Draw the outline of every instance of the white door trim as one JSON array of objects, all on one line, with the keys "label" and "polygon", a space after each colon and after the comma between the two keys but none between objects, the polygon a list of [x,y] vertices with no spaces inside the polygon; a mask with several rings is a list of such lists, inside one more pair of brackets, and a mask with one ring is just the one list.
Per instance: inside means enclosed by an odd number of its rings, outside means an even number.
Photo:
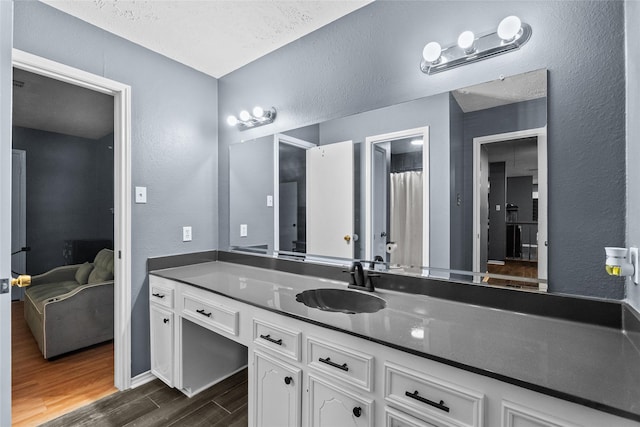
[{"label": "white door trim", "polygon": [[279,170],[279,147],[280,143],[294,146],[306,150],[316,146],[316,144],[297,138],[282,134],[274,134],[274,161],[273,159],[274,169],[273,205],[274,211],[274,241],[273,256],[278,258],[280,249],[279,245],[280,239],[279,208],[280,204],[279,185],[280,181]]},{"label": "white door trim", "polygon": [[13,48],[13,67],[109,95],[114,97],[114,225],[114,247],[115,257],[114,274],[115,278],[114,295],[114,384],[119,390],[129,389],[131,384],[131,262],[131,88],[127,85]]},{"label": "white door trim", "polygon": [[408,138],[417,137],[423,138],[423,209],[423,238],[422,267],[428,267],[430,260],[430,231],[429,227],[430,223],[430,182],[429,177],[430,173],[429,152],[429,126],[365,137],[365,221],[364,225],[365,237],[365,260],[373,260],[373,214],[372,205],[373,201],[372,192],[373,185],[372,180],[373,144]]},{"label": "white door trim", "polygon": [[[472,272],[477,273],[486,273],[480,271],[480,219],[479,206],[480,190],[479,186],[480,152],[481,145],[529,137],[537,137],[538,149],[538,186],[539,190],[538,209],[539,213],[538,222],[538,266],[539,290],[547,292],[547,253],[546,246],[548,229],[547,220],[548,210],[547,205],[548,197],[547,174],[547,126],[543,127],[473,138],[473,259]],[[475,275],[474,281],[480,282],[480,276]]]}]

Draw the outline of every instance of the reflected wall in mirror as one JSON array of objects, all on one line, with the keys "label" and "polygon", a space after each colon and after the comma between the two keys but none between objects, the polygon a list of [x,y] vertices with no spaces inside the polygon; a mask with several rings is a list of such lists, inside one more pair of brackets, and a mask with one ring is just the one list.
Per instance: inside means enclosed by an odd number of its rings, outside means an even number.
[{"label": "reflected wall in mirror", "polygon": [[[546,172],[547,72],[543,69],[365,112],[286,132],[318,146],[305,150],[306,165],[297,165],[299,177],[291,178],[281,166],[289,163],[287,148],[280,151],[279,135],[273,135],[249,142],[262,148],[230,154],[230,189],[231,245],[234,250],[245,246],[272,255],[298,256],[308,260],[343,256],[372,261],[377,255],[384,260],[377,268],[387,268],[391,265],[416,266],[424,274],[492,285],[546,289],[546,214],[547,177]],[[411,258],[395,259],[393,247],[388,254],[386,244],[397,240],[392,229],[391,172],[374,173],[377,152],[378,170],[390,167],[394,157],[402,157],[396,148],[417,129],[425,129],[423,154],[422,193],[422,231],[415,224],[406,228],[423,243],[406,251]],[[345,166],[328,167],[324,178],[315,178],[315,172],[309,170],[309,153],[328,149],[338,141],[353,140],[352,178],[332,176],[350,169]],[[330,247],[312,249],[310,224],[314,219],[322,226],[319,237],[335,231],[334,240],[350,250],[347,255]],[[327,211],[325,202],[313,203],[316,197],[331,195],[346,183],[353,183],[353,193],[334,208]],[[511,147],[510,160],[491,157],[501,141],[528,138],[527,152]],[[348,212],[346,202],[353,202],[352,229],[339,224],[331,214]],[[526,199],[513,195],[518,182],[526,182],[532,196]],[[417,197],[412,197],[410,222],[419,217]],[[526,165],[527,173],[512,171],[512,166],[533,161],[539,166]],[[274,194],[274,208],[268,208],[264,201],[268,194]],[[242,224],[248,224],[248,236],[239,236]],[[302,196],[302,169],[306,170],[304,200]],[[254,189],[241,188],[252,183],[257,184]],[[399,268],[388,271],[416,272]],[[301,150],[291,156],[300,158]],[[242,201],[250,195],[256,199]]]},{"label": "reflected wall in mirror", "polygon": [[378,269],[386,265],[390,269],[405,270],[420,273],[421,267],[429,265],[429,128],[425,127],[367,137],[365,141],[365,235],[366,243],[365,258],[382,263],[376,265]]}]

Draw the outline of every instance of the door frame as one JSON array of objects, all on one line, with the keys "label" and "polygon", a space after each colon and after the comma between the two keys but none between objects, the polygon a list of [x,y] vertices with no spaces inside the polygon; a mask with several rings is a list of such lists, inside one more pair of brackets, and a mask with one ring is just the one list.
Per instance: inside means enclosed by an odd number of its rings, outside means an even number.
[{"label": "door frame", "polygon": [[131,212],[131,87],[122,83],[31,54],[14,48],[12,52],[13,67],[98,92],[113,96],[114,100],[114,250],[115,257],[114,262],[114,385],[120,390],[128,389],[131,385]]},{"label": "door frame", "polygon": [[428,274],[428,270],[424,267],[429,267],[430,257],[430,231],[429,227],[430,223],[430,172],[429,153],[430,149],[429,138],[429,126],[421,127],[367,137],[365,139],[365,219],[364,223],[365,239],[365,260],[372,260],[373,246],[372,247],[373,237],[372,180],[373,146],[374,144],[415,137],[423,137],[422,155],[423,165],[423,223],[422,264],[424,274]]},{"label": "door frame", "polygon": [[317,146],[316,144],[297,138],[282,134],[274,134],[274,157],[273,161],[274,169],[273,206],[274,210],[274,245],[273,256],[278,258],[280,250],[279,241],[280,243],[280,233],[279,210],[280,203],[279,190],[280,177],[279,170],[279,147],[281,143],[297,147],[306,150]]},{"label": "door frame", "polygon": [[[480,166],[480,152],[482,145],[536,136],[538,148],[538,216],[538,268],[539,290],[546,292],[548,287],[547,281],[548,273],[548,254],[547,250],[548,234],[548,208],[547,141],[547,126],[542,127],[473,138],[473,245],[472,271],[482,275],[474,275],[474,282],[479,282],[484,272],[480,272],[480,215],[479,211],[480,195],[480,182],[479,176]],[[541,187],[545,191],[540,191]]]}]

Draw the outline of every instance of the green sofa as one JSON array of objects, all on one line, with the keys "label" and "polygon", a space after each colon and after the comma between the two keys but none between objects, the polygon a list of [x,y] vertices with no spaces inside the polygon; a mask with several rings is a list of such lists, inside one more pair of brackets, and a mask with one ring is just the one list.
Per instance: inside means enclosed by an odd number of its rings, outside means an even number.
[{"label": "green sofa", "polygon": [[112,250],[103,249],[96,256],[93,263],[88,263],[58,267],[43,274],[32,277],[31,285],[25,290],[24,314],[28,325],[43,355],[47,359],[82,348],[113,339],[114,301],[114,258]]}]

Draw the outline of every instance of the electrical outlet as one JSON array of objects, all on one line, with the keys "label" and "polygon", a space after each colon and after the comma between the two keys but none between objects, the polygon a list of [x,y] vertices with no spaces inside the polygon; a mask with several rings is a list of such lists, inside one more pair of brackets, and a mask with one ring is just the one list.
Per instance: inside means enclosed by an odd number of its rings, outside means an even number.
[{"label": "electrical outlet", "polygon": [[183,229],[183,242],[193,241],[192,240],[192,227],[190,226],[184,226]]},{"label": "electrical outlet", "polygon": [[248,229],[247,224],[241,224],[240,227],[240,237],[247,237],[248,233]]}]

